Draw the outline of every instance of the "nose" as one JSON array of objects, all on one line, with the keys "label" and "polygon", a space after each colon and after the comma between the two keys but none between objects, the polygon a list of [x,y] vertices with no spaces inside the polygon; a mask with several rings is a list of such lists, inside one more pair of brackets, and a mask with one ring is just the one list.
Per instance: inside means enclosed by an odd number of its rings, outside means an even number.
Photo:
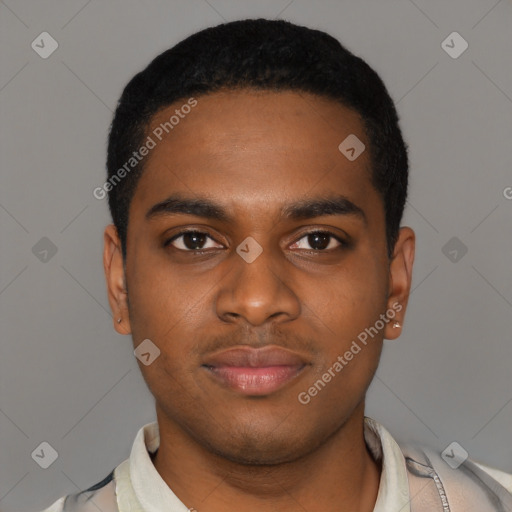
[{"label": "nose", "polygon": [[293,289],[290,269],[287,270],[287,261],[278,249],[272,250],[259,245],[263,250],[253,259],[244,255],[244,248],[247,255],[255,248],[248,245],[238,248],[239,252],[233,252],[230,256],[232,269],[222,281],[216,299],[217,316],[225,322],[245,322],[253,326],[259,326],[269,322],[283,322],[296,319],[300,312],[300,302]]}]

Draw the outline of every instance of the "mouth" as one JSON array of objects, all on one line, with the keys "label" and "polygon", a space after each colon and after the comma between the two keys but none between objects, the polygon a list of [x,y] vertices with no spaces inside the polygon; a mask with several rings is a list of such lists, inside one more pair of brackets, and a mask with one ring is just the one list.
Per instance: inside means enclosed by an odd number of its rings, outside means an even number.
[{"label": "mouth", "polygon": [[257,349],[246,347],[239,347],[226,350],[209,357],[202,366],[216,382],[223,386],[244,395],[255,396],[264,396],[277,391],[301,374],[307,365],[306,361],[297,353],[274,346],[269,346]]}]

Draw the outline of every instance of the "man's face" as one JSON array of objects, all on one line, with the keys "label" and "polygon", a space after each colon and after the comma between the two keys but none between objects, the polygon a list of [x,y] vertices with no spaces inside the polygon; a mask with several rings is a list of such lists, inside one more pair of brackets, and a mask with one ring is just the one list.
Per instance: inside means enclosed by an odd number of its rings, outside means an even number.
[{"label": "man's face", "polygon": [[[364,405],[364,396],[378,364],[384,335],[391,331],[393,322],[358,346],[362,349],[334,373],[333,364],[346,353],[364,330],[374,325],[396,299],[387,254],[383,199],[371,184],[369,146],[358,114],[333,101],[295,92],[251,92],[246,90],[217,93],[197,97],[197,105],[159,142],[151,151],[130,207],[126,267],[129,306],[122,333],[131,331],[135,347],[148,338],[160,349],[160,355],[149,366],[139,365],[156,402],[159,418],[214,452],[234,461],[268,463],[293,460],[317,448]],[[352,162],[338,149],[339,143],[353,133],[368,149]],[[212,202],[223,215],[215,216],[212,208],[176,208],[177,202],[161,203],[170,198]],[[327,199],[338,202],[339,208],[312,208],[292,216],[292,208]],[[186,101],[176,103],[155,116],[148,133],[171,117]],[[334,376],[307,402],[304,394],[330,369]],[[184,230],[201,233],[179,235]]]}]

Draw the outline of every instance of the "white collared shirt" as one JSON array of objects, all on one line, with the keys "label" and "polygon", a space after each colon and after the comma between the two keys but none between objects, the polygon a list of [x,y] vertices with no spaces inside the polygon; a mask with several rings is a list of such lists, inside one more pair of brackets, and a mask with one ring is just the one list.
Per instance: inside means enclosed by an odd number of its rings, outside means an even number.
[{"label": "white collared shirt", "polygon": [[[196,509],[201,512],[201,503],[182,503],[165,482],[157,471],[152,462],[150,455],[158,449],[160,442],[159,431],[157,421],[141,427],[135,438],[129,458],[116,467],[106,479],[84,492],[62,497],[42,512],[97,512],[98,508],[103,512],[185,512]],[[382,468],[378,493],[373,512],[410,512],[439,510],[445,512],[462,510],[462,500],[450,508],[449,491],[445,492],[447,481],[456,480],[448,473],[437,473],[430,464],[418,463],[420,459],[412,460],[413,466],[426,474],[419,475],[431,484],[427,494],[414,502],[415,496],[410,495],[411,479],[417,477],[418,473],[411,474],[404,452],[391,435],[382,425],[368,417],[364,417],[364,435],[366,443],[375,460],[382,460]],[[509,505],[507,493],[512,493],[512,475],[478,464],[470,462],[478,473],[488,479],[491,474],[491,483],[478,489],[487,494],[497,486],[502,499]],[[457,482],[460,487],[468,485],[468,479],[464,476],[465,480]],[[422,488],[426,488],[425,481],[421,480]],[[445,474],[442,479],[438,479],[438,474]],[[481,508],[478,512],[482,512],[488,508]]]}]

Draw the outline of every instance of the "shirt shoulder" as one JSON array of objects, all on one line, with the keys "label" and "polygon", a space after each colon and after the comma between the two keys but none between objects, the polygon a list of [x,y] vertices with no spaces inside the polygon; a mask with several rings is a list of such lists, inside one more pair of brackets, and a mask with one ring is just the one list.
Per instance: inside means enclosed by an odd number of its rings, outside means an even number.
[{"label": "shirt shoulder", "polygon": [[43,512],[62,512],[63,510],[64,501],[66,500],[66,496],[64,496],[60,498],[47,508],[42,511]]},{"label": "shirt shoulder", "polygon": [[[423,445],[402,444],[401,448],[405,459],[411,489],[418,493],[416,500],[411,499],[411,511],[433,510],[421,504],[435,501],[455,512],[462,511],[467,512],[493,510],[512,510],[512,474],[491,467],[477,462],[468,457],[455,459],[453,451],[443,459],[443,455],[431,447]],[[425,489],[423,498],[421,494],[421,489]],[[430,485],[425,484],[430,481]]]},{"label": "shirt shoulder", "polygon": [[99,509],[103,512],[119,512],[116,497],[115,486],[116,488],[115,475],[115,470],[112,470],[110,474],[98,483],[85,490],[62,497],[41,512],[98,512]]},{"label": "shirt shoulder", "polygon": [[490,467],[484,464],[474,461],[475,465],[488,474],[495,480],[501,484],[508,492],[512,494],[512,473],[508,473],[503,471],[496,468]]}]

